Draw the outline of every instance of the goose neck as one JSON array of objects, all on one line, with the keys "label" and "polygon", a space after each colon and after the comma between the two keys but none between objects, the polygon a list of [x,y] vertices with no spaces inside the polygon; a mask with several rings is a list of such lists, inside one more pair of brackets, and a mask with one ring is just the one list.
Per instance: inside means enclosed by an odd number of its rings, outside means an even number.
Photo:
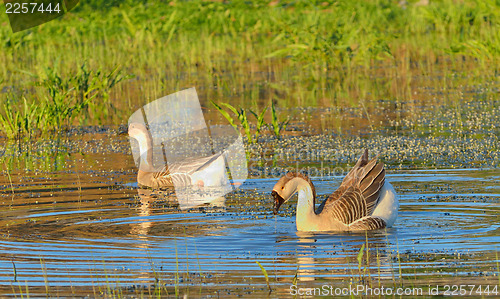
[{"label": "goose neck", "polygon": [[140,168],[144,171],[152,171],[153,169],[153,148],[152,139],[150,135],[148,134],[141,134],[141,136],[138,136],[134,138],[138,141],[140,154]]},{"label": "goose neck", "polygon": [[299,228],[303,226],[308,227],[314,222],[314,218],[317,216],[315,212],[315,195],[312,188],[308,182],[304,181],[305,184],[300,184],[298,187],[298,201],[296,211],[296,219],[297,227]]}]

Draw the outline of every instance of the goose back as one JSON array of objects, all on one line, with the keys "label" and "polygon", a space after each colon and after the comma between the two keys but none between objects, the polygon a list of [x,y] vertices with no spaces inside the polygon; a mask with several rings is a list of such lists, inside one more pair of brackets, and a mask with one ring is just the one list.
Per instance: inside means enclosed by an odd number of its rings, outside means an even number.
[{"label": "goose back", "polygon": [[[377,163],[377,157],[368,161],[368,152],[366,149],[363,155],[362,155],[353,168],[346,176],[342,182],[341,186],[322,203],[316,213],[337,219],[346,225],[349,225],[365,217],[371,216],[380,199],[380,191],[385,182],[385,175],[384,164],[381,162]],[[370,227],[374,226],[381,227],[383,220],[367,220],[366,226]]]}]

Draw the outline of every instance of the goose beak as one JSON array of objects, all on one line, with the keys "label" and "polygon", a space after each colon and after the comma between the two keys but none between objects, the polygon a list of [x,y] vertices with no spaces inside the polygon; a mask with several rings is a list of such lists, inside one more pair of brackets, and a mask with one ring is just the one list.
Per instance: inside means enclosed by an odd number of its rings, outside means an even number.
[{"label": "goose beak", "polygon": [[119,130],[118,128],[117,136],[121,136],[128,135],[128,127],[122,126],[120,126]]},{"label": "goose beak", "polygon": [[278,211],[280,207],[284,202],[283,196],[282,198],[277,192],[273,190],[272,193],[271,193],[274,198],[274,204],[273,211],[274,215],[277,215]]}]

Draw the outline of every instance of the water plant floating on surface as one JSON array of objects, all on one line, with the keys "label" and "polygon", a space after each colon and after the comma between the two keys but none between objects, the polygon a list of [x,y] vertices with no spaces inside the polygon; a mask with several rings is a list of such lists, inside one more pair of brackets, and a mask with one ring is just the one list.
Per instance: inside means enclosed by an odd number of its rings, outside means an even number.
[{"label": "water plant floating on surface", "polygon": [[277,214],[281,205],[289,200],[298,191],[298,201],[296,211],[296,223],[298,231],[348,231],[371,230],[391,227],[397,218],[399,204],[394,190],[391,184],[385,181],[385,171],[383,162],[377,163],[377,157],[368,160],[368,149],[363,154],[352,169],[343,180],[341,186],[324,201],[315,212],[315,204],[316,194],[314,185],[306,175],[299,173],[289,172],[277,182],[273,189],[272,194],[274,198],[274,214]]}]

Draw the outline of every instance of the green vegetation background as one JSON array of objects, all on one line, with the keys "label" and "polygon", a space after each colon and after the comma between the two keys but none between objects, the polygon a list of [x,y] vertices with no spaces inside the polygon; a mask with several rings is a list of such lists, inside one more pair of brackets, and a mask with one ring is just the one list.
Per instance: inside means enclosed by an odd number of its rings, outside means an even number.
[{"label": "green vegetation background", "polygon": [[[464,99],[459,93],[448,93],[434,97],[415,96],[416,84],[436,91],[451,90],[465,84],[472,85],[498,81],[500,44],[500,0],[431,0],[428,6],[416,1],[377,0],[373,1],[159,1],[115,1],[83,0],[70,14],[40,26],[13,35],[4,12],[0,16],[0,135],[10,138],[36,137],[73,125],[124,124],[131,112],[147,102],[184,88],[195,86],[202,97],[203,104],[208,106],[210,100],[261,111],[272,99],[281,107],[309,106],[336,107],[360,107],[369,110],[380,102],[409,103],[417,107],[438,101],[457,106]],[[494,90],[483,98],[494,106]]]}]

